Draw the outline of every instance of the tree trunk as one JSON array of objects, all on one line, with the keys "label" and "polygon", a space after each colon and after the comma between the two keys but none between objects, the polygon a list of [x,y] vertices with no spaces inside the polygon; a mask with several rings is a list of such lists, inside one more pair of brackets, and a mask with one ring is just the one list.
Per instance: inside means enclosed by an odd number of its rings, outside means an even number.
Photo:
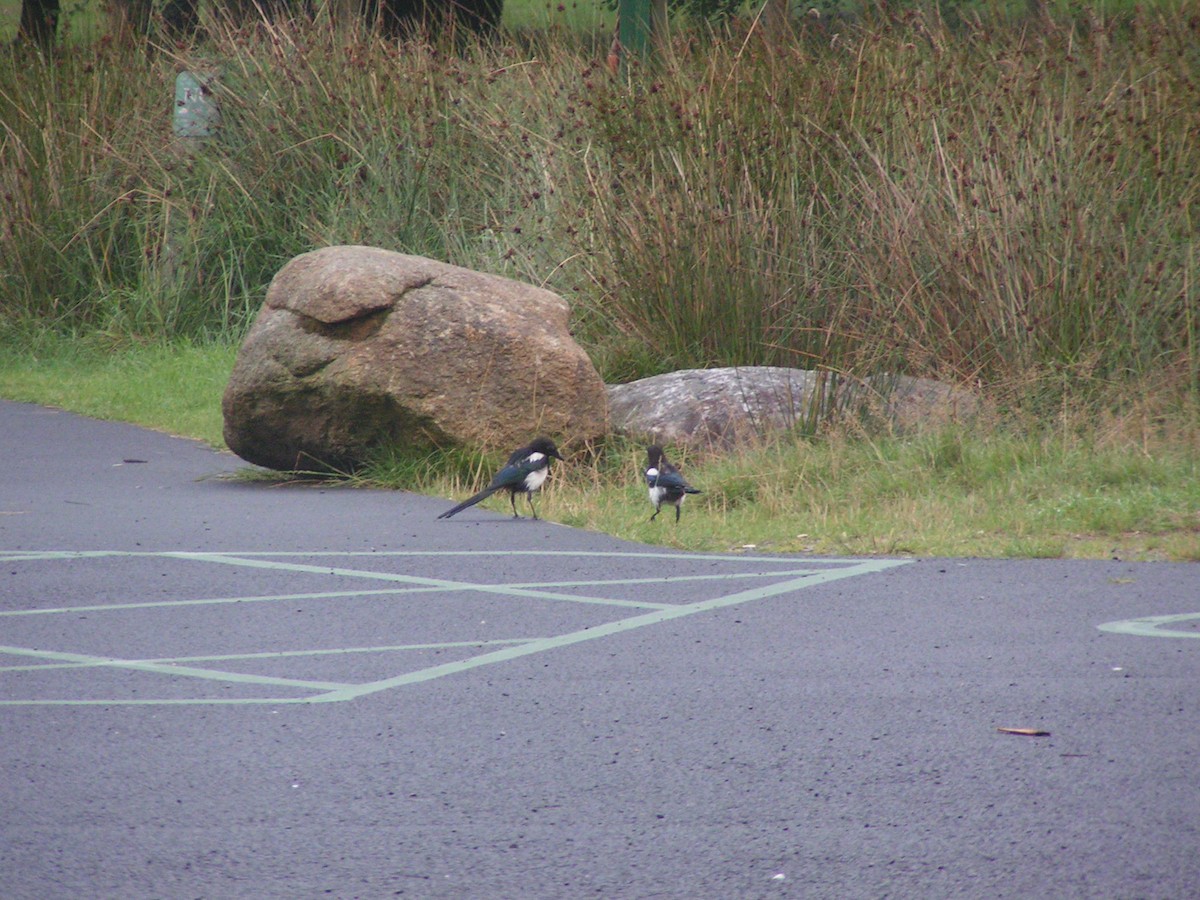
[{"label": "tree trunk", "polygon": [[199,23],[198,0],[166,0],[162,9],[163,26],[167,34],[171,37],[178,40],[189,40],[195,36]]},{"label": "tree trunk", "polygon": [[21,13],[16,41],[32,43],[45,50],[50,50],[55,39],[60,11],[59,0],[22,0]]}]

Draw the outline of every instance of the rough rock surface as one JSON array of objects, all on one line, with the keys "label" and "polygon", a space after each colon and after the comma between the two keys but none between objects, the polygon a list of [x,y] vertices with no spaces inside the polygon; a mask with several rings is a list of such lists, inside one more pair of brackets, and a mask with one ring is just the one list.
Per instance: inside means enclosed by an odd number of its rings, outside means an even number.
[{"label": "rough rock surface", "polygon": [[273,279],[261,311],[241,347],[223,399],[224,436],[231,450],[250,462],[279,470],[355,469],[374,448],[387,444],[420,446],[474,444],[511,449],[542,433],[575,442],[599,438],[607,432],[606,390],[592,363],[568,333],[568,304],[555,294],[529,285],[423,258],[362,246],[335,246],[300,255],[283,267]]},{"label": "rough rock surface", "polygon": [[814,371],[776,367],[752,366],[679,371],[607,388],[613,429],[620,433],[657,442],[704,447],[729,448],[799,426],[814,425],[831,417],[851,415],[874,420],[896,430],[910,431],[932,422],[942,423],[974,415],[980,406],[974,394],[940,382],[903,376],[876,376],[863,380],[835,380]]}]

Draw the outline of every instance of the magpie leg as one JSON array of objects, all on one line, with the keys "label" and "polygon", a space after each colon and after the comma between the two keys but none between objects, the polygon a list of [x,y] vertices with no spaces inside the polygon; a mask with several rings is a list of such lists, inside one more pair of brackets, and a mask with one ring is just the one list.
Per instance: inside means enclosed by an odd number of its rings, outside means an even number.
[{"label": "magpie leg", "polygon": [[678,523],[680,519],[681,505],[676,505],[675,521]]},{"label": "magpie leg", "polygon": [[653,522],[660,511],[660,507],[656,507],[656,508],[655,512],[651,516],[649,521]]},{"label": "magpie leg", "polygon": [[520,518],[515,505],[515,500],[516,492],[510,492],[510,502],[512,507],[513,513],[513,518]]},{"label": "magpie leg", "polygon": [[536,520],[538,519],[535,506],[532,499],[532,491],[531,493],[526,494],[529,506],[532,514],[532,518]]}]

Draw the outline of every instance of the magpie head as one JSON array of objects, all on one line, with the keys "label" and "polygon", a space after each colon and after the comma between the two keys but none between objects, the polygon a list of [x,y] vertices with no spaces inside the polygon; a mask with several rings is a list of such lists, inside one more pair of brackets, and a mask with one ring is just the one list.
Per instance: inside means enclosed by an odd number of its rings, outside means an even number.
[{"label": "magpie head", "polygon": [[658,469],[664,457],[663,449],[658,445],[652,445],[647,448],[648,464],[648,468]]},{"label": "magpie head", "polygon": [[531,451],[543,454],[548,457],[552,457],[564,461],[553,441],[544,437],[537,437],[529,446]]}]

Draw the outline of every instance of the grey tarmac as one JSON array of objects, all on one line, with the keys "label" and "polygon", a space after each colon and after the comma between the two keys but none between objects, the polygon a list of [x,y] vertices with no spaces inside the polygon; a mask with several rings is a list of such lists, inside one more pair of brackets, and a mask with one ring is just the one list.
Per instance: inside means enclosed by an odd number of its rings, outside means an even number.
[{"label": "grey tarmac", "polygon": [[3,898],[778,898],[988,897],[1181,898],[1200,894],[1200,567],[1186,564],[962,559],[844,559],[745,552],[685,554],[480,508],[438,522],[453,499],[313,484],[278,485],[229,478],[241,461],[191,441],[30,405],[0,402],[0,894]]}]

